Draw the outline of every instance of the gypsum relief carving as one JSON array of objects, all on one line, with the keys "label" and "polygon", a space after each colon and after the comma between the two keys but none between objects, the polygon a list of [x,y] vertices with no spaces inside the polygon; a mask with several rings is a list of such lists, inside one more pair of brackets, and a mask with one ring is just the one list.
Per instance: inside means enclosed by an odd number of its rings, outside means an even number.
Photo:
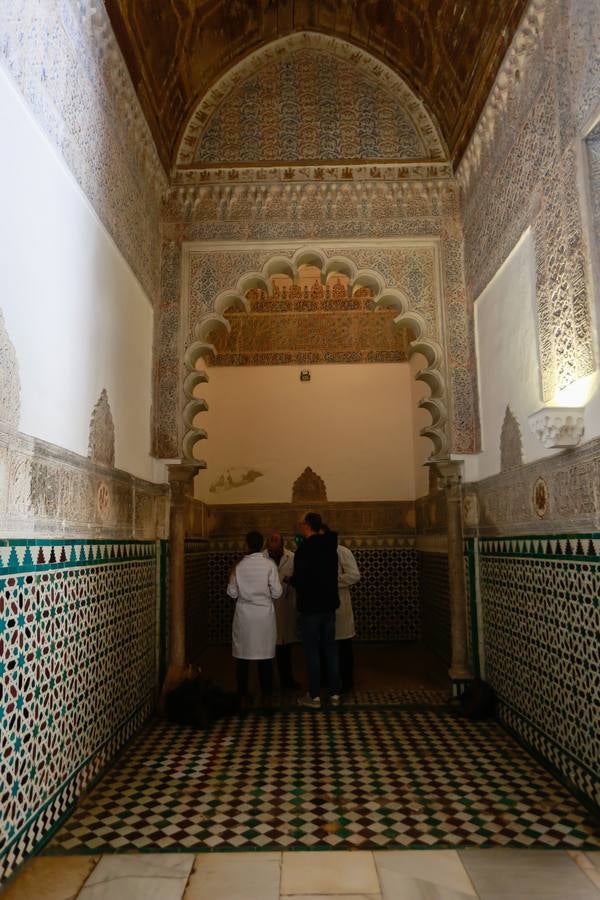
[{"label": "gypsum relief carving", "polygon": [[89,430],[88,457],[94,461],[114,468],[115,456],[115,434],[114,423],[106,389],[103,389],[91,415]]},{"label": "gypsum relief carving", "polygon": [[522,465],[523,459],[522,441],[520,427],[518,421],[512,412],[509,406],[507,406],[501,431],[500,442],[501,471],[505,471]]},{"label": "gypsum relief carving", "polygon": [[392,308],[399,312],[393,321],[397,326],[408,329],[416,336],[410,343],[409,355],[418,351],[426,358],[427,366],[416,374],[415,378],[426,383],[430,390],[430,396],[420,400],[418,405],[430,413],[432,421],[420,431],[421,435],[430,438],[433,444],[432,459],[444,458],[448,454],[450,445],[444,354],[440,344],[429,337],[431,328],[422,315],[414,310],[408,297],[396,288],[387,288],[382,277],[374,270],[358,268],[352,260],[342,255],[329,258],[318,248],[306,246],[297,250],[290,259],[277,254],[270,257],[259,272],[248,272],[239,279],[236,286],[217,295],[213,302],[213,311],[203,315],[193,329],[194,339],[183,355],[186,373],[183,384],[184,403],[183,412],[184,433],[182,447],[184,457],[193,461],[195,444],[207,437],[206,431],[195,424],[196,416],[209,408],[206,401],[196,396],[196,390],[201,383],[208,381],[206,372],[196,367],[201,360],[211,361],[216,357],[217,349],[209,340],[211,333],[224,330],[228,335],[232,326],[223,314],[229,309],[249,312],[250,304],[246,296],[248,292],[257,288],[269,294],[271,290],[270,278],[275,275],[287,275],[297,282],[300,266],[307,264],[319,268],[322,279],[337,271],[344,273],[349,278],[349,290],[369,286],[373,297],[373,309]]},{"label": "gypsum relief carving", "polygon": [[292,503],[304,502],[327,502],[326,485],[322,478],[309,467],[306,467],[300,476],[295,481],[292,488]]},{"label": "gypsum relief carving", "polygon": [[16,352],[5,327],[2,310],[0,308],[0,423],[11,431],[16,431],[19,426],[21,393],[18,362]]}]

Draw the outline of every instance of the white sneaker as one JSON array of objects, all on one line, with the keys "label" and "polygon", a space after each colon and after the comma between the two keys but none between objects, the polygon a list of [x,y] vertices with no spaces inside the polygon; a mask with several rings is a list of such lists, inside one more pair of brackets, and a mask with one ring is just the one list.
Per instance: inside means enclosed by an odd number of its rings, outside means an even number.
[{"label": "white sneaker", "polygon": [[340,695],[336,694],[332,694],[330,698],[330,702],[332,706],[339,706],[341,703],[341,699]]},{"label": "white sneaker", "polygon": [[321,701],[319,696],[312,698],[308,693],[298,698],[297,702],[299,706],[305,707],[313,709],[321,709]]}]

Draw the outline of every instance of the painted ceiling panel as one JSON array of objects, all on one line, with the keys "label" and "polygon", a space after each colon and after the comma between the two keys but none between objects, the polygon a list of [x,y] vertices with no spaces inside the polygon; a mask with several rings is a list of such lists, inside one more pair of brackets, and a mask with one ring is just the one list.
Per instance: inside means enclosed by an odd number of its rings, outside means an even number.
[{"label": "painted ceiling panel", "polygon": [[184,126],[209,88],[250,52],[295,31],[316,31],[350,41],[389,65],[420,98],[439,125],[453,159],[459,159],[472,132],[498,68],[526,6],[528,0],[159,0],[105,0],[111,21],[165,166],[172,167]]}]

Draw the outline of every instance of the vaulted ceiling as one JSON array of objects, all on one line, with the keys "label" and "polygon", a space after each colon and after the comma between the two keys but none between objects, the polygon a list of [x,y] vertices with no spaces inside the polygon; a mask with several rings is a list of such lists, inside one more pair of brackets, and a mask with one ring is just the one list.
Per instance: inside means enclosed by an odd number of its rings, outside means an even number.
[{"label": "vaulted ceiling", "polygon": [[370,52],[401,76],[437,121],[449,149],[450,156],[456,163],[465,149],[504,55],[528,0],[104,0],[134,84],[166,168],[172,168],[181,135],[188,120],[208,89],[250,52],[295,31],[315,31],[340,38]]}]

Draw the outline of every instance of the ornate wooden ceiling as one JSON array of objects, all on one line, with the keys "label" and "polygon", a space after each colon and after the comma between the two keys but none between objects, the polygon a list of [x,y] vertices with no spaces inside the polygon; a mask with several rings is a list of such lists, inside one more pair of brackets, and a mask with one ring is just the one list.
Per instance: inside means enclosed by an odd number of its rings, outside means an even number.
[{"label": "ornate wooden ceiling", "polygon": [[165,166],[171,168],[186,122],[207,90],[229,69],[250,52],[278,38],[297,31],[316,31],[341,38],[369,51],[400,75],[438,121],[452,158],[457,161],[465,149],[501,61],[528,0],[105,0],[108,13]]}]

